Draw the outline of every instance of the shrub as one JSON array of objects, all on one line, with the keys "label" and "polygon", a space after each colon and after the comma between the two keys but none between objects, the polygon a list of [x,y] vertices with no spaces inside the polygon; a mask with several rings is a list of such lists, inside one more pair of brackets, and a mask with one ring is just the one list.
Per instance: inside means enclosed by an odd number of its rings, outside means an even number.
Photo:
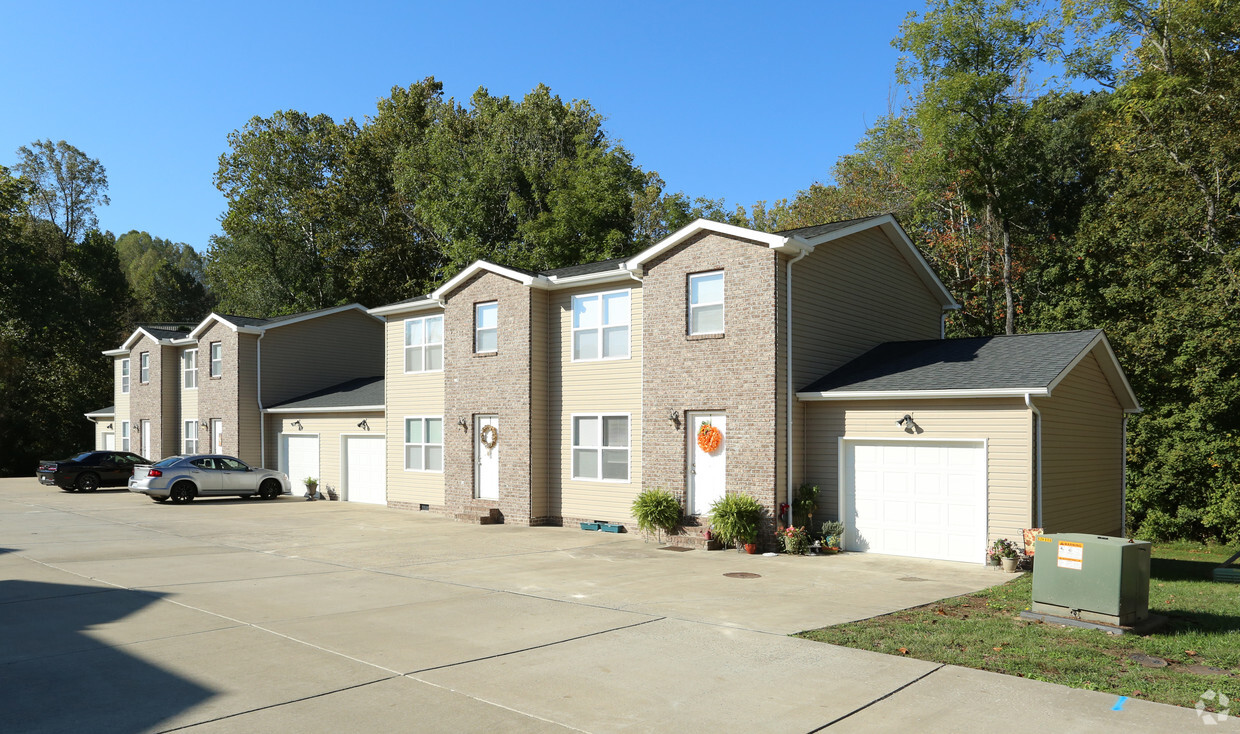
[{"label": "shrub", "polygon": [[726,544],[733,543],[738,546],[756,542],[763,514],[763,508],[753,497],[743,494],[728,494],[713,503],[710,510],[712,532],[717,539]]},{"label": "shrub", "polygon": [[633,517],[637,520],[638,528],[648,534],[654,534],[657,538],[660,531],[670,533],[679,525],[682,514],[682,508],[677,498],[666,490],[658,488],[641,491],[632,504]]},{"label": "shrub", "polygon": [[785,552],[791,554],[803,555],[807,553],[810,545],[808,533],[804,527],[788,527],[778,532],[777,537],[780,541]]}]

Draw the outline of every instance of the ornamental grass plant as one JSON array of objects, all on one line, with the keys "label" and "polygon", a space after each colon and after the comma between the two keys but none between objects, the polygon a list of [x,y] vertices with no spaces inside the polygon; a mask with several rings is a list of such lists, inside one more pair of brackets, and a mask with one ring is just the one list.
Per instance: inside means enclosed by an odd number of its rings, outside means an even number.
[{"label": "ornamental grass plant", "polygon": [[658,539],[661,533],[671,533],[680,523],[682,516],[682,508],[678,499],[667,490],[660,488],[643,490],[636,498],[632,505],[633,517],[637,520],[638,528],[649,536],[653,535]]}]

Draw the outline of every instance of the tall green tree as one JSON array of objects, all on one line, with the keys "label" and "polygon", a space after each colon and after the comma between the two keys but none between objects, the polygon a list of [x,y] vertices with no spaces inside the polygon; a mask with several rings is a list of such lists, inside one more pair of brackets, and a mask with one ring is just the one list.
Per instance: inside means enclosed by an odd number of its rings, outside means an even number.
[{"label": "tall green tree", "polygon": [[133,229],[115,240],[121,268],[125,274],[132,297],[134,310],[130,317],[132,322],[175,321],[199,320],[214,307],[214,299],[204,283],[204,259],[189,244],[172,242]]},{"label": "tall green tree", "polygon": [[49,139],[36,141],[29,146],[21,146],[17,152],[21,159],[13,168],[16,173],[31,182],[29,209],[33,215],[49,221],[59,229],[66,241],[75,241],[97,225],[95,207],[109,203],[106,191],[108,186],[105,167],[97,160],[91,158],[74,146],[62,140],[54,143]]}]

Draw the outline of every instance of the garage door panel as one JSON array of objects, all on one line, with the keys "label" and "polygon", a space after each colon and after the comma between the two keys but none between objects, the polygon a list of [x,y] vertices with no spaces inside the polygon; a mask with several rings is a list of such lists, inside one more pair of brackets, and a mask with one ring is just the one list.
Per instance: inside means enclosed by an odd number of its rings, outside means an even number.
[{"label": "garage door panel", "polygon": [[907,442],[903,444],[876,441],[846,444],[845,469],[845,520],[849,527],[846,543],[849,549],[950,560],[981,562],[985,540],[985,448],[981,442],[960,444]]},{"label": "garage door panel", "polygon": [[344,451],[345,455],[344,480],[345,499],[349,501],[376,504],[386,504],[386,470],[385,441],[383,437],[361,436],[352,436],[344,438]]},{"label": "garage door panel", "polygon": [[281,470],[287,474],[294,491],[303,484],[303,480],[307,477],[314,477],[323,480],[320,476],[319,449],[319,437],[315,435],[295,435],[281,434]]}]

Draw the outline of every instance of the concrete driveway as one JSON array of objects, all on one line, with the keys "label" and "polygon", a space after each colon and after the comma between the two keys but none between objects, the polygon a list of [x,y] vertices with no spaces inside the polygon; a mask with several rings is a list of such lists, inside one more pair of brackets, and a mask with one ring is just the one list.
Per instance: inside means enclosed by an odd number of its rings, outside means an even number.
[{"label": "concrete driveway", "polygon": [[1012,715],[1054,731],[1183,731],[1200,725],[1194,711],[1133,700],[1115,712],[1116,697],[1004,676],[792,639],[788,633],[882,613],[984,588],[1005,578],[990,569],[959,564],[859,555],[813,558],[743,556],[732,552],[670,552],[635,537],[567,529],[465,526],[433,515],[338,502],[201,500],[185,506],[159,505],[122,490],[73,495],[40,486],[32,479],[2,479],[0,491],[0,729],[6,732],[519,731],[847,731],[962,731],[1020,726]]}]

